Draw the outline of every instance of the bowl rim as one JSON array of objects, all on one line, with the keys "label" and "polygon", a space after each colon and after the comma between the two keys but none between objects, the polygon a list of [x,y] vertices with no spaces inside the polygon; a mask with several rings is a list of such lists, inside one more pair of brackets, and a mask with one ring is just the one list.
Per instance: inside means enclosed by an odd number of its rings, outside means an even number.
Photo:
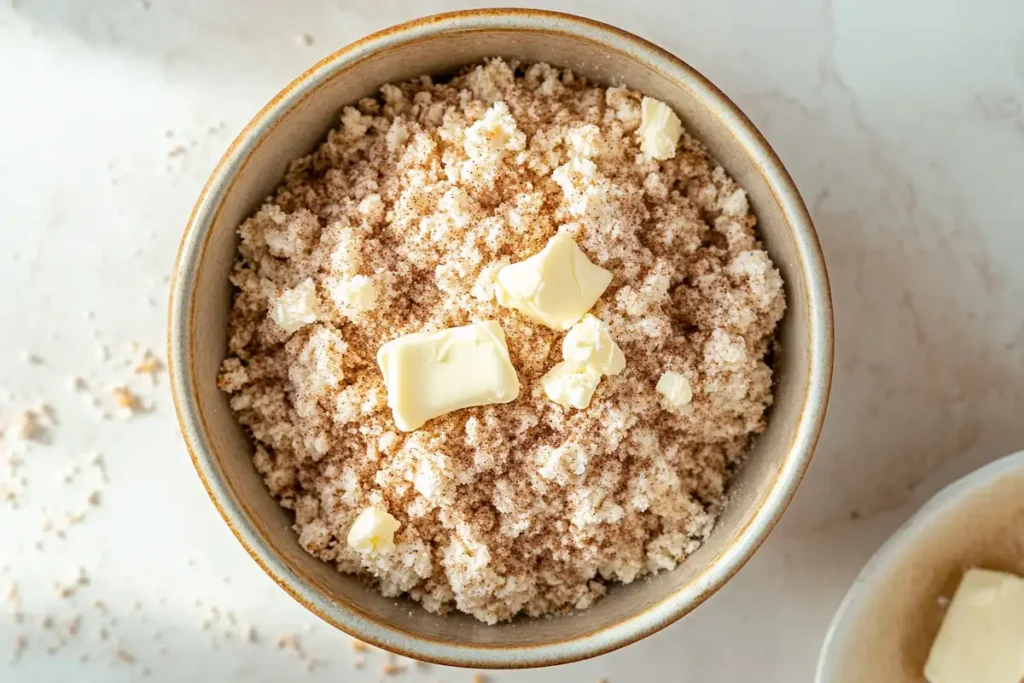
[{"label": "bowl rim", "polygon": [[[671,53],[622,29],[576,15],[533,9],[475,9],[431,15],[378,31],[330,54],[300,75],[267,103],[239,133],[215,167],[197,199],[180,243],[171,283],[168,316],[168,361],[174,405],[185,444],[205,489],[225,522],[254,561],[284,590],[313,613],[353,637],[401,655],[445,665],[481,668],[525,668],[574,662],[618,649],[667,627],[698,606],[737,573],[764,541],[790,502],[808,466],[823,424],[831,383],[834,348],[832,302],[824,258],[809,213],[793,181],[770,145],[737,106],[703,75]],[[237,173],[273,126],[310,93],[356,63],[394,46],[446,33],[490,30],[554,33],[596,42],[622,58],[634,59],[661,73],[705,106],[733,136],[743,153],[752,160],[781,208],[799,252],[798,266],[807,284],[807,315],[810,338],[806,359],[809,367],[803,403],[791,444],[768,492],[763,495],[757,510],[730,545],[687,583],[651,606],[596,631],[565,640],[511,647],[469,645],[425,638],[377,620],[350,605],[343,606],[327,598],[286,565],[250,523],[221,476],[207,439],[192,368],[192,308],[198,264],[207,245],[211,226]]]},{"label": "bowl rim", "polygon": [[876,589],[878,580],[886,575],[903,561],[908,543],[919,537],[949,511],[1005,475],[1024,474],[1024,450],[1006,455],[964,475],[943,487],[918,509],[879,547],[862,568],[845,594],[831,621],[820,650],[815,675],[815,683],[828,683],[836,678],[838,662],[837,657],[872,593]]}]

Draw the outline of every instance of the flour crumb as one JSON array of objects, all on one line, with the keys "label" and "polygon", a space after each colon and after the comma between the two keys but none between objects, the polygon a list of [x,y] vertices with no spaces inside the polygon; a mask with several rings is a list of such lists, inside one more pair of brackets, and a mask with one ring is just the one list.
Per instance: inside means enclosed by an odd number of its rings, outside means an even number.
[{"label": "flour crumb", "polygon": [[30,410],[24,410],[17,414],[14,420],[13,435],[18,439],[22,441],[40,441],[46,436],[46,430],[41,420],[41,416],[38,411]]},{"label": "flour crumb", "polygon": [[41,356],[33,352],[26,352],[21,353],[20,357],[23,363],[30,365],[42,365],[44,362]]},{"label": "flour crumb", "polygon": [[147,350],[134,368],[135,373],[149,377],[150,381],[155,384],[158,373],[163,370],[164,366],[161,360]]},{"label": "flour crumb", "polygon": [[82,376],[70,376],[65,379],[65,387],[69,393],[80,393],[86,391],[88,388],[88,383]]},{"label": "flour crumb", "polygon": [[404,667],[394,662],[388,662],[382,665],[381,670],[382,675],[389,676],[395,676],[405,671]]}]

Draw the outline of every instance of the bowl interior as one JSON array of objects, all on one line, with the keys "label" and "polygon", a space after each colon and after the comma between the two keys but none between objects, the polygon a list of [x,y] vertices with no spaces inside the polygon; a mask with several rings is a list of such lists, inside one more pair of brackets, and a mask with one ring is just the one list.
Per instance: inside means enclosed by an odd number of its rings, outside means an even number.
[{"label": "bowl interior", "polygon": [[996,462],[955,483],[934,498],[887,542],[861,573],[839,611],[826,642],[819,668],[818,683],[861,683],[867,681],[885,681],[891,683],[926,683],[922,670],[945,613],[937,598],[952,596],[966,568],[979,567],[1024,575],[1024,452]]},{"label": "bowl interior", "polygon": [[[335,624],[381,646],[418,657],[468,665],[541,664],[580,658],[630,642],[672,621],[716,589],[752,551],[786,503],[813,447],[824,407],[831,339],[827,335],[828,301],[823,272],[810,292],[808,254],[813,235],[796,235],[790,223],[807,221],[798,198],[780,195],[779,176],[785,177],[754,131],[736,131],[741,117],[728,105],[707,100],[714,87],[665,60],[659,61],[620,37],[615,48],[604,39],[547,29],[499,28],[421,32],[416,36],[390,34],[357,45],[306,74],[307,89],[287,91],[241,137],[199,203],[191,237],[186,237],[181,268],[183,351],[179,353],[184,415],[192,412],[199,426],[189,435],[199,466],[226,516],[263,566],[302,601]],[[690,131],[705,142],[720,163],[747,189],[765,245],[786,280],[788,310],[781,328],[781,352],[775,360],[776,398],[769,425],[731,485],[731,500],[710,540],[675,571],[613,589],[592,608],[578,614],[488,626],[460,614],[439,618],[409,601],[388,599],[304,552],[290,527],[292,519],[270,496],[251,462],[251,446],[216,385],[217,370],[226,352],[226,325],[232,293],[228,280],[236,249],[235,229],[280,182],[287,163],[312,149],[338,120],[341,107],[376,92],[381,85],[425,74],[446,73],[495,54],[510,59],[550,62],[607,84],[625,83],[672,105]],[[558,655],[523,655],[524,649],[559,645]],[[454,659],[431,645],[454,643],[464,654]],[[606,630],[631,618],[631,628],[611,634]]]}]

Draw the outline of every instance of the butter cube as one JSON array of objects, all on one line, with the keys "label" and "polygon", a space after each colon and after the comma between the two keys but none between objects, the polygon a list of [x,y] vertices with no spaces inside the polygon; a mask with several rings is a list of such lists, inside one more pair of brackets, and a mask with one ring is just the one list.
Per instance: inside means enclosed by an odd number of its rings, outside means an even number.
[{"label": "butter cube", "polygon": [[541,251],[525,260],[505,267],[498,272],[495,285],[495,294],[499,304],[519,311],[529,318],[554,330],[566,330],[576,323],[598,300],[612,280],[612,273],[592,263],[568,234],[561,232],[552,237]]},{"label": "butter cube", "polygon": [[616,375],[625,368],[625,358],[620,348],[611,337],[608,325],[588,312],[581,321],[572,327],[564,339],[562,347],[563,359],[576,367],[589,367],[601,375]]},{"label": "butter cube", "polygon": [[400,526],[400,522],[389,513],[375,507],[365,509],[359,514],[351,527],[347,539],[349,547],[361,553],[369,553],[392,548],[394,544],[394,535]]},{"label": "butter cube", "polygon": [[664,160],[669,159],[675,156],[678,142],[682,132],[681,121],[669,106],[658,100],[648,97],[643,97],[641,104],[641,124],[637,131],[640,142],[641,150],[647,159]]},{"label": "butter cube", "polygon": [[692,388],[686,376],[674,371],[668,371],[663,373],[656,386],[656,391],[664,397],[666,403],[670,408],[679,409],[692,401]]},{"label": "butter cube", "polygon": [[316,296],[315,286],[312,279],[308,278],[294,288],[286,290],[272,302],[270,309],[270,316],[281,329],[290,334],[306,325],[318,321],[318,302]]},{"label": "butter cube", "polygon": [[1024,678],[1024,579],[1006,573],[972,568],[964,576],[951,602],[924,669],[925,678],[931,683],[1020,683]]},{"label": "butter cube", "polygon": [[379,349],[377,358],[387,390],[387,403],[392,410],[396,426],[403,431],[413,431],[432,418],[463,408],[511,402],[519,396],[519,380],[510,360],[503,330],[497,322],[487,321],[428,333],[413,333],[388,342]]},{"label": "butter cube", "polygon": [[540,381],[542,389],[547,397],[554,402],[566,407],[570,407],[582,410],[588,407],[599,383],[601,378],[601,373],[589,367],[576,367],[565,360],[557,364],[542,377]]}]

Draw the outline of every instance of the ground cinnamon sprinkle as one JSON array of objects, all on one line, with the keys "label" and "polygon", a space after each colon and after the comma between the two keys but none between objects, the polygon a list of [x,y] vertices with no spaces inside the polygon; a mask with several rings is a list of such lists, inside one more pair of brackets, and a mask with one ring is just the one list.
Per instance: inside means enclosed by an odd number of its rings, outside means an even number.
[{"label": "ground cinnamon sprinkle", "polygon": [[[220,383],[256,444],[254,463],[283,507],[295,510],[295,527],[306,550],[347,572],[373,575],[385,596],[408,594],[433,612],[459,609],[487,622],[587,607],[605,592],[605,584],[673,568],[705,540],[721,508],[728,473],[763,426],[772,373],[764,361],[784,306],[782,280],[757,241],[745,194],[685,132],[674,159],[647,161],[637,145],[641,94],[624,88],[603,88],[555,67],[491,61],[440,84],[425,76],[343,109],[340,125],[315,152],[294,162],[273,197],[240,227],[240,255],[231,278],[237,289]],[[593,310],[625,353],[626,370],[602,380],[587,410],[566,409],[545,398],[537,380],[559,360],[562,336],[494,302],[493,279],[499,267],[534,255],[558,229],[569,232],[593,262],[613,272],[614,280]],[[500,322],[523,390],[513,403],[461,410],[403,434],[394,425],[375,355],[382,344],[406,333],[463,325],[480,319]],[[358,512],[372,504],[391,513],[401,524],[392,549],[360,555],[345,542]],[[694,397],[682,409],[666,406],[654,385],[670,369],[687,377]]]}]

